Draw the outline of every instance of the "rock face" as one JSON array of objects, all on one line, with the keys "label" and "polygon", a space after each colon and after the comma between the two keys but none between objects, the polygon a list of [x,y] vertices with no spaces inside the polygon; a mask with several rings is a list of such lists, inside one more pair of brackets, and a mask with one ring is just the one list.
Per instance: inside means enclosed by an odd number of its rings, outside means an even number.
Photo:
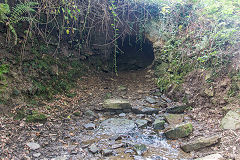
[{"label": "rock face", "polygon": [[131,109],[131,105],[130,104],[127,100],[119,99],[108,99],[104,101],[103,107],[108,110],[118,110]]},{"label": "rock face", "polygon": [[193,127],[191,123],[183,123],[178,125],[177,125],[166,130],[165,133],[166,137],[170,139],[176,139],[185,137],[191,134],[189,133],[192,133],[193,129]]},{"label": "rock face", "polygon": [[199,149],[207,147],[215,144],[219,142],[221,138],[218,136],[213,136],[209,137],[202,137],[195,140],[186,144],[185,144],[180,147],[184,150],[182,151],[189,152],[196,150],[200,150]]},{"label": "rock face", "polygon": [[100,129],[101,133],[110,134],[116,134],[127,133],[133,130],[136,126],[135,122],[131,120],[124,119],[118,118],[111,118],[109,119],[108,119],[104,121],[100,124]]},{"label": "rock face", "polygon": [[226,115],[222,120],[221,123],[221,127],[224,129],[231,129],[236,130],[240,128],[240,114],[236,112],[232,111],[229,111]]},{"label": "rock face", "polygon": [[159,109],[149,107],[141,106],[135,106],[132,108],[132,112],[136,114],[146,114],[150,115],[155,113],[156,115],[159,111]]},{"label": "rock face", "polygon": [[168,103],[168,108],[165,110],[169,113],[177,114],[182,113],[186,110],[188,106],[186,104],[173,102],[172,103]]},{"label": "rock face", "polygon": [[165,114],[164,117],[168,124],[169,122],[170,125],[174,125],[179,124],[183,122],[184,116],[180,114]]},{"label": "rock face", "polygon": [[213,155],[209,155],[205,157],[196,159],[194,160],[224,160],[224,158],[219,154],[211,154]]}]

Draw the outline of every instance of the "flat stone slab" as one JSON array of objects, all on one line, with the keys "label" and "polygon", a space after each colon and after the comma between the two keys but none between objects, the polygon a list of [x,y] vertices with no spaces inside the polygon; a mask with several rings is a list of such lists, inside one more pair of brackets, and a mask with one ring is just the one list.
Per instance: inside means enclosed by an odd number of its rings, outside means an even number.
[{"label": "flat stone slab", "polygon": [[219,154],[211,154],[213,155],[209,155],[205,157],[194,159],[197,160],[224,160],[223,156]]},{"label": "flat stone slab", "polygon": [[133,106],[132,108],[132,112],[136,114],[146,114],[150,115],[155,113],[156,115],[159,111],[159,109],[149,107],[143,106]]},{"label": "flat stone slab", "polygon": [[219,142],[221,138],[219,137],[221,136],[216,135],[215,136],[207,137],[202,137],[195,140],[191,142],[185,144],[180,147],[184,150],[182,151],[189,152],[194,151],[210,146],[215,144]]},{"label": "flat stone slab", "polygon": [[191,123],[181,123],[183,124],[179,124],[175,126],[171,126],[173,127],[167,129],[165,132],[166,137],[169,139],[176,139],[186,137],[192,133],[193,131],[193,127]]},{"label": "flat stone slab", "polygon": [[125,119],[119,118],[111,118],[109,119],[108,119],[104,121],[100,124],[100,128],[99,128],[101,132],[101,133],[106,134],[117,134],[128,133],[133,130],[136,126],[135,122],[132,120]]},{"label": "flat stone slab", "polygon": [[221,127],[224,129],[229,129],[236,130],[240,128],[240,114],[231,110],[231,111],[228,112],[222,120],[221,123]]},{"label": "flat stone slab", "polygon": [[119,110],[130,109],[132,108],[130,103],[129,102],[129,101],[121,99],[108,99],[104,101],[103,108],[109,110]]}]

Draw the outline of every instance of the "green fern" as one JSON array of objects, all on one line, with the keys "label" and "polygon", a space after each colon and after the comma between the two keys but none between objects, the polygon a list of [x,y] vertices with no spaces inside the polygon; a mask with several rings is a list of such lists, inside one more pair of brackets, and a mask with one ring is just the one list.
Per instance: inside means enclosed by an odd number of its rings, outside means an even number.
[{"label": "green fern", "polygon": [[14,43],[16,46],[17,42],[17,35],[16,31],[14,27],[14,23],[15,24],[21,21],[30,21],[35,20],[29,17],[24,16],[25,13],[31,12],[35,12],[36,11],[32,8],[37,5],[39,4],[36,2],[28,2],[26,3],[21,3],[16,5],[11,11],[8,4],[6,3],[0,3],[0,23],[4,23],[7,27],[9,31],[13,34],[14,39]]},{"label": "green fern", "polygon": [[37,5],[39,4],[36,2],[29,2],[27,3],[22,3],[18,4],[14,7],[12,12],[11,13],[10,19],[10,23],[18,23],[20,21],[28,21],[33,20],[28,17],[23,17],[23,14],[29,12],[34,12],[36,11],[32,8]]}]

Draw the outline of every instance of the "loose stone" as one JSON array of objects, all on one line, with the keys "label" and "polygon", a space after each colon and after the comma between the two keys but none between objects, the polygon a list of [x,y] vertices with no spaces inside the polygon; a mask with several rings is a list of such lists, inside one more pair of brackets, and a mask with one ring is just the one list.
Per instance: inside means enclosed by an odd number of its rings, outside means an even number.
[{"label": "loose stone", "polygon": [[224,160],[223,156],[219,154],[211,154],[213,155],[209,155],[205,157],[201,158],[194,159],[197,160]]},{"label": "loose stone", "polygon": [[193,127],[191,123],[183,123],[175,126],[173,126],[165,131],[165,134],[167,138],[172,139],[176,139],[186,137],[192,133],[193,131]]},{"label": "loose stone", "polygon": [[88,149],[89,149],[90,152],[94,154],[98,152],[99,152],[99,148],[95,145],[97,144],[93,144],[91,145],[90,145]]},{"label": "loose stone", "polygon": [[231,110],[230,110],[222,120],[221,123],[221,127],[224,129],[229,129],[236,130],[240,128],[240,114]]},{"label": "loose stone", "polygon": [[40,148],[40,145],[38,143],[30,142],[26,144],[30,149],[31,150],[36,150]]},{"label": "loose stone", "polygon": [[113,152],[114,151],[109,149],[106,149],[102,150],[103,157],[104,156],[108,156],[112,154]]},{"label": "loose stone", "polygon": [[153,124],[153,128],[156,130],[162,130],[166,127],[164,127],[165,123],[165,121],[161,119],[155,119],[154,123]]},{"label": "loose stone", "polygon": [[182,151],[189,152],[196,150],[200,150],[199,149],[207,147],[215,144],[219,142],[221,138],[219,137],[221,136],[215,135],[217,136],[206,137],[202,137],[195,140],[191,142],[185,144],[180,147],[184,150]]},{"label": "loose stone", "polygon": [[148,121],[146,120],[140,119],[138,119],[135,121],[137,125],[139,128],[143,128],[147,127],[147,125]]}]

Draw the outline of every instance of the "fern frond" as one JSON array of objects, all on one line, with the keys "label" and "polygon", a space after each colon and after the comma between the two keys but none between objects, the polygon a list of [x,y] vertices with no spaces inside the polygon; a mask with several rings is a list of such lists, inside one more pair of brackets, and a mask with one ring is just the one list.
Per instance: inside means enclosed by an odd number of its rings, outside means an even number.
[{"label": "fern frond", "polygon": [[29,2],[27,3],[22,3],[18,4],[14,7],[12,12],[11,15],[10,19],[10,23],[16,23],[20,21],[22,21],[22,19],[21,19],[23,14],[29,12],[34,12],[36,11],[32,8],[37,5],[39,4],[36,2]]},{"label": "fern frond", "polygon": [[25,21],[29,21],[28,22],[32,21],[36,21],[36,19],[28,17],[20,17],[16,19],[11,21],[11,24],[13,24],[23,21],[21,22]]}]

